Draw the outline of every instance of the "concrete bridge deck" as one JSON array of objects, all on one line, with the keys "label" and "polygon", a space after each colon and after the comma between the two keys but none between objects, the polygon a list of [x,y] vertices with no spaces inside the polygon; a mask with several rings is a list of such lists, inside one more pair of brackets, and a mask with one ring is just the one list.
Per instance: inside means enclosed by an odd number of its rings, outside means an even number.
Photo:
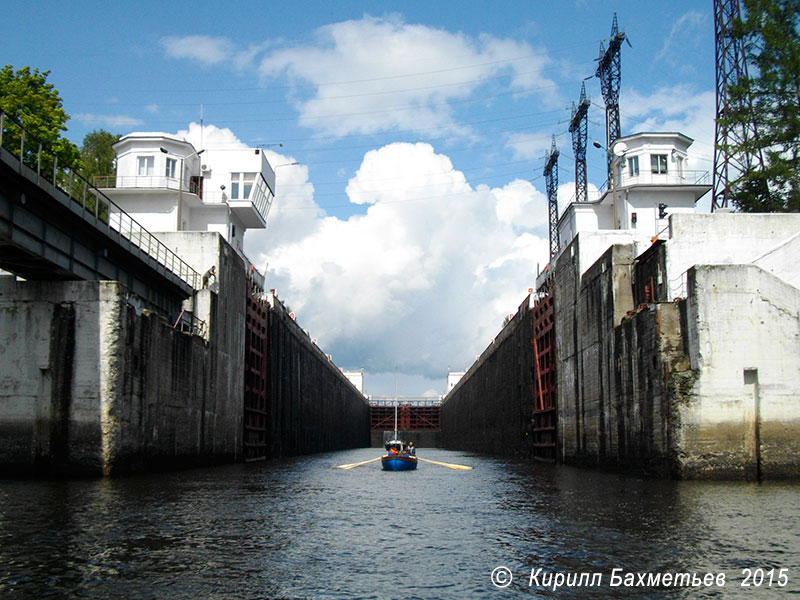
[{"label": "concrete bridge deck", "polygon": [[[148,232],[104,195],[71,169],[59,165],[57,158],[28,136],[0,113],[0,268],[29,280],[113,280],[122,282],[137,296],[143,307],[154,309],[172,318],[180,314],[182,302],[201,286],[201,276],[152,234]],[[15,141],[9,133],[14,129]],[[17,148],[16,135],[21,138]]]}]

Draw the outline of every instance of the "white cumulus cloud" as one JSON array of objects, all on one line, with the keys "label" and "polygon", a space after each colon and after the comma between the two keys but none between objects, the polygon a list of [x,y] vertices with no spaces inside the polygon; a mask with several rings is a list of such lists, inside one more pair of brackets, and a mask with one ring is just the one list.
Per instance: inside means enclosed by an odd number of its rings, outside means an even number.
[{"label": "white cumulus cloud", "polygon": [[663,87],[647,94],[632,89],[626,97],[622,118],[623,130],[632,132],[653,131],[665,131],[680,132],[694,139],[694,143],[689,150],[689,170],[712,171],[714,149],[716,98],[713,90],[697,92],[687,86],[679,85],[671,87]]},{"label": "white cumulus cloud", "polygon": [[366,16],[361,19],[331,24],[317,29],[313,44],[273,50],[260,59],[260,73],[265,78],[288,77],[296,86],[293,98],[303,125],[329,135],[374,133],[399,129],[421,130],[440,128],[462,136],[469,131],[455,123],[451,102],[471,98],[477,89],[498,89],[537,93],[542,98],[552,102],[554,83],[542,74],[549,60],[544,52],[536,50],[526,43],[484,35],[475,38],[427,26],[404,23],[399,17],[381,18]]},{"label": "white cumulus cloud", "polygon": [[190,35],[188,36],[169,36],[162,38],[160,42],[168,57],[193,60],[204,64],[215,65],[232,58],[234,51],[234,44],[229,40],[223,37],[217,37],[202,35]]},{"label": "white cumulus cloud", "polygon": [[79,113],[72,116],[76,120],[95,127],[100,126],[123,129],[136,127],[144,123],[141,119],[125,115],[109,115],[89,113]]},{"label": "white cumulus cloud", "polygon": [[[501,188],[471,187],[462,173],[454,169],[448,157],[437,153],[429,144],[392,144],[368,153],[347,188],[351,201],[369,205],[366,213],[343,219],[327,216],[315,204],[305,168],[289,167],[278,183],[278,195],[267,231],[247,233],[246,249],[257,264],[270,263],[267,285],[275,288],[298,315],[298,319],[343,368],[365,368],[368,373],[390,373],[397,364],[401,371],[421,373],[433,381],[443,381],[448,368],[465,369],[501,327],[504,316],[514,311],[535,279],[537,262],[543,265],[547,259],[546,201],[528,182],[514,181]],[[291,190],[283,196],[281,181]],[[275,161],[290,158],[274,155]]]},{"label": "white cumulus cloud", "polygon": [[247,148],[248,146],[239,140],[233,132],[227,128],[220,128],[213,125],[201,125],[195,122],[191,122],[187,130],[181,130],[176,133],[181,136],[193,145],[197,150],[208,149],[234,149]]}]

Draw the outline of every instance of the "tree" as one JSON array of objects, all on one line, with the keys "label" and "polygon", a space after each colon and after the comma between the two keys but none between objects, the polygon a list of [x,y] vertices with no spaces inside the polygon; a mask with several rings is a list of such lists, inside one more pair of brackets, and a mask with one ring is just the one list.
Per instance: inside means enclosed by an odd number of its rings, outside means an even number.
[{"label": "tree", "polygon": [[727,120],[729,126],[753,120],[758,136],[731,150],[736,153],[761,154],[764,169],[753,168],[742,173],[732,186],[731,196],[739,209],[746,212],[800,212],[800,0],[744,0],[744,17],[734,24],[733,35],[742,39],[748,62],[749,74],[729,89],[729,98],[734,109]]},{"label": "tree", "polygon": [[[66,123],[69,117],[62,107],[62,100],[52,84],[46,82],[49,71],[41,71],[26,66],[15,72],[11,65],[6,65],[0,71],[0,111],[21,123],[25,130],[47,149],[58,157],[60,163],[72,165],[78,160],[79,154],[77,147],[60,134],[67,130]],[[20,133],[11,125],[7,133],[12,139],[4,141],[4,146],[12,148],[15,141],[18,148]]]},{"label": "tree", "polygon": [[80,156],[82,167],[82,175],[93,184],[96,176],[114,175],[116,154],[112,146],[120,139],[120,135],[110,133],[100,128],[85,135],[80,151]]}]

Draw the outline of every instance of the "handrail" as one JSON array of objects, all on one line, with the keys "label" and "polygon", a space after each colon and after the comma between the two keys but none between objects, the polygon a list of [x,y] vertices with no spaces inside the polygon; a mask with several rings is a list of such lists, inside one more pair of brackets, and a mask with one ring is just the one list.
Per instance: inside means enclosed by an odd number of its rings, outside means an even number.
[{"label": "handrail", "polygon": [[184,179],[182,187],[178,177],[158,176],[133,176],[111,175],[98,175],[93,177],[93,185],[99,189],[116,188],[123,188],[164,189],[177,190],[181,187],[183,192],[194,194],[199,196],[199,186],[195,182]]},{"label": "handrail", "polygon": [[433,397],[398,397],[368,396],[368,402],[370,406],[395,406],[396,404],[400,406],[409,405],[418,407],[433,406],[440,406],[442,402],[442,395],[437,398]]},{"label": "handrail", "polygon": [[[708,171],[694,170],[684,170],[679,173],[675,172],[660,174],[643,171],[636,175],[623,174],[617,185],[617,191],[633,186],[658,185],[676,186],[681,185],[710,185],[710,176]],[[610,192],[609,181],[607,180],[595,191],[587,189],[587,202],[594,202],[602,198],[605,193]],[[575,201],[576,195],[572,194],[567,204],[570,204]]]},{"label": "handrail", "polygon": [[[60,165],[56,153],[27,131],[17,119],[0,112],[0,146],[20,161],[20,173],[23,164],[36,173],[37,182],[46,181],[59,189],[81,206],[82,217],[93,220],[95,225],[106,228],[109,237],[115,237],[119,243],[137,247],[196,290],[202,288],[201,275],[169,248],[81,175],[73,167]],[[15,136],[19,136],[18,144]]]}]

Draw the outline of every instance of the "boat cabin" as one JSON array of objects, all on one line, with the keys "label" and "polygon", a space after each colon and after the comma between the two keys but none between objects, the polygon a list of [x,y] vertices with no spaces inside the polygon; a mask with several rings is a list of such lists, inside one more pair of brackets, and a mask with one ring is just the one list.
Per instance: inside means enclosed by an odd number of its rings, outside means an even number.
[{"label": "boat cabin", "polygon": [[399,454],[407,449],[404,443],[399,440],[394,439],[387,442],[386,441],[385,448],[387,451],[391,451],[393,448]]}]

